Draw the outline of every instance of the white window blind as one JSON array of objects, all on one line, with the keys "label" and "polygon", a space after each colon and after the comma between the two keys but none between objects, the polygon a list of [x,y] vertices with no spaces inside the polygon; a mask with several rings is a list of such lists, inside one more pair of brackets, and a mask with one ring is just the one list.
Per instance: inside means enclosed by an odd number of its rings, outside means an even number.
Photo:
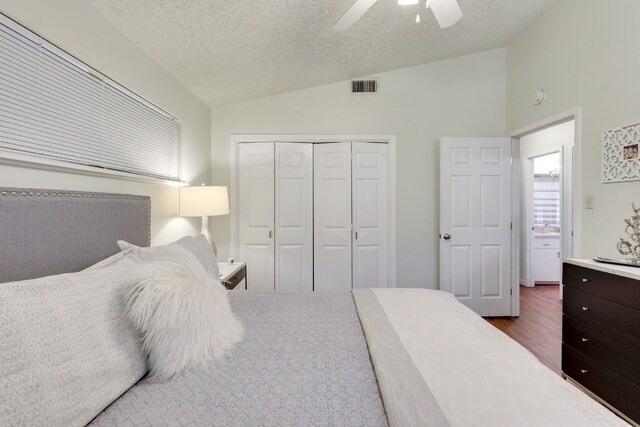
[{"label": "white window blind", "polygon": [[15,24],[0,20],[0,152],[17,154],[176,181],[179,177],[180,124],[178,120],[112,81],[92,71],[87,67]]},{"label": "white window blind", "polygon": [[556,174],[534,174],[534,221],[536,226],[545,227],[545,226],[560,228],[560,177]]}]

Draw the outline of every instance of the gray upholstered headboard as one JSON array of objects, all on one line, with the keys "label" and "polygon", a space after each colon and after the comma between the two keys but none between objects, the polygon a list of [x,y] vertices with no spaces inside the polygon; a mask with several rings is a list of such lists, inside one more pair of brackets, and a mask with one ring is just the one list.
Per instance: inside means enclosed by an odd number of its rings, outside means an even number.
[{"label": "gray upholstered headboard", "polygon": [[78,271],[118,252],[116,241],[122,239],[140,246],[150,246],[150,198],[146,196],[55,190],[0,188],[0,283]]}]

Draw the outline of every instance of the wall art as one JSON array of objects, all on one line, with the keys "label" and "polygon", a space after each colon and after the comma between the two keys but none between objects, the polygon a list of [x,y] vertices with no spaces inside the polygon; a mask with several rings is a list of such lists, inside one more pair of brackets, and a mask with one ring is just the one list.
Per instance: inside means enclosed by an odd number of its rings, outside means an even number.
[{"label": "wall art", "polygon": [[603,132],[603,141],[602,182],[607,183],[640,180],[640,158],[639,154],[640,138],[640,123],[609,130]]}]

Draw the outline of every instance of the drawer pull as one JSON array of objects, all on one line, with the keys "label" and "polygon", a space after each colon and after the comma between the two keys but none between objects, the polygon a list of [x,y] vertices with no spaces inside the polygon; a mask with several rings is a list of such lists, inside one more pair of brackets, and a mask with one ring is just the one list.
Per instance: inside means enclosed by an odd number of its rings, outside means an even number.
[{"label": "drawer pull", "polygon": [[591,340],[588,338],[583,338],[581,339],[583,343],[589,342]]},{"label": "drawer pull", "polygon": [[591,309],[585,306],[583,306],[582,309],[584,311],[588,311]]},{"label": "drawer pull", "polygon": [[582,281],[583,283],[587,283],[590,282],[590,279],[586,278],[583,278]]},{"label": "drawer pull", "polygon": [[584,374],[588,373],[589,371],[586,369],[581,369],[581,373]]}]

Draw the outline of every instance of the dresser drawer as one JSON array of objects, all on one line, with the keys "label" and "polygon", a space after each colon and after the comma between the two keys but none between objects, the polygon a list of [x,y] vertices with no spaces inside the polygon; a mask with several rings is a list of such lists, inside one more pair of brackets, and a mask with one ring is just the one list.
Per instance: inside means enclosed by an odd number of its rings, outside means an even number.
[{"label": "dresser drawer", "polygon": [[564,344],[579,352],[640,386],[640,348],[635,347],[628,344],[576,320],[563,315],[563,326],[562,335]]},{"label": "dresser drawer", "polygon": [[563,264],[563,284],[567,287],[573,288],[617,302],[640,310],[640,285],[638,280],[632,279],[579,266],[567,263]]},{"label": "dresser drawer", "polygon": [[629,344],[640,348],[640,331],[638,327],[640,324],[640,311],[628,307],[572,288],[564,288],[563,313],[567,316],[584,323],[618,339]]},{"label": "dresser drawer", "polygon": [[562,349],[562,371],[571,378],[585,387],[605,401],[636,422],[640,422],[640,387],[595,362],[587,357],[563,344]]},{"label": "dresser drawer", "polygon": [[231,277],[224,282],[225,287],[229,290],[231,290],[235,288],[240,282],[246,278],[246,268],[242,268]]}]

